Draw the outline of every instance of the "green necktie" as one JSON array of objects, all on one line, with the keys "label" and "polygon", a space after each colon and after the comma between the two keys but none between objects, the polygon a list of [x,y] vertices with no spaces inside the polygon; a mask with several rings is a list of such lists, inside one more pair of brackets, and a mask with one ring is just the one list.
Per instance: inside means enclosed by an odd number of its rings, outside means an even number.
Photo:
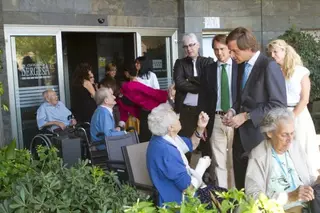
[{"label": "green necktie", "polygon": [[222,64],[221,67],[222,67],[221,76],[221,107],[222,111],[227,112],[230,107],[230,103],[229,88],[229,84],[228,77],[226,69],[226,64]]}]

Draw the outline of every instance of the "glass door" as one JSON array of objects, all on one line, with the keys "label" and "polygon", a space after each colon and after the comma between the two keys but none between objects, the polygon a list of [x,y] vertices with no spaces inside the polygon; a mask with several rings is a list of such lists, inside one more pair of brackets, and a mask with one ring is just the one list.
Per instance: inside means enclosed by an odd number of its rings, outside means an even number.
[{"label": "glass door", "polygon": [[17,139],[21,147],[25,147],[28,148],[33,137],[38,133],[36,119],[36,112],[38,108],[44,101],[42,94],[46,89],[52,89],[56,91],[59,96],[60,91],[57,57],[57,41],[56,36],[11,36],[12,57],[13,69],[15,110],[16,114],[18,138]]},{"label": "glass door", "polygon": [[172,80],[172,76],[171,53],[171,37],[167,36],[141,36],[141,51],[143,56],[146,56],[149,61],[153,72],[157,75],[161,90],[162,89],[167,89],[170,84],[171,84]]}]

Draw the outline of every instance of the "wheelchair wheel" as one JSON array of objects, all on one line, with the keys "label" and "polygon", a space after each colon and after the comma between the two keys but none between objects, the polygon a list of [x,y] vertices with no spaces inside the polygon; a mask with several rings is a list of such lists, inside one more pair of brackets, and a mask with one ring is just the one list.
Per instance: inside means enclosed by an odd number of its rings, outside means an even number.
[{"label": "wheelchair wheel", "polygon": [[30,151],[32,155],[34,158],[38,158],[37,151],[37,147],[40,145],[45,146],[49,148],[53,145],[52,144],[48,136],[44,134],[39,134],[35,136],[32,140],[30,146]]}]

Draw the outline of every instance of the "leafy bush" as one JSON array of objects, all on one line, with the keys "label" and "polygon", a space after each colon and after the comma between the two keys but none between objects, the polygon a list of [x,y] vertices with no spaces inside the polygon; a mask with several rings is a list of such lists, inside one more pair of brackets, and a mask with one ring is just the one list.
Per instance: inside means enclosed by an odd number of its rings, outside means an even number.
[{"label": "leafy bush", "polygon": [[27,172],[31,170],[30,163],[31,165],[30,153],[26,150],[16,150],[16,145],[15,141],[12,141],[9,145],[1,149],[0,150],[0,200],[7,197],[11,195],[11,185],[16,182],[16,180],[22,177],[24,177]]},{"label": "leafy bush", "polygon": [[[116,181],[117,177],[115,173],[106,173],[99,168],[88,166],[87,161],[81,162],[77,165],[69,169],[63,166],[62,161],[57,155],[57,150],[54,148],[48,149],[40,146],[38,149],[39,161],[30,160],[30,154],[28,154],[30,164],[28,170],[22,169],[17,172],[18,176],[10,182],[6,183],[6,189],[10,187],[11,189],[10,193],[7,193],[5,199],[0,200],[0,213],[33,213],[70,212],[79,213],[83,212],[106,213],[114,213],[121,212],[124,205],[131,205],[144,195],[138,193],[135,189],[127,185],[118,185]],[[7,179],[12,174],[7,172]],[[21,150],[15,150],[16,154]]]},{"label": "leafy bush", "polygon": [[187,190],[185,198],[180,205],[173,203],[165,203],[163,207],[154,207],[151,202],[140,202],[139,200],[132,206],[126,206],[124,212],[129,213],[173,213],[177,212],[184,213],[219,213],[217,212],[225,213],[229,212],[250,213],[273,213],[275,212],[280,213],[284,213],[283,208],[273,200],[269,200],[265,195],[261,195],[259,199],[255,200],[246,196],[243,190],[232,189],[227,192],[217,193],[217,195],[223,199],[222,203],[216,207],[210,210],[206,209],[207,204],[201,204],[200,200],[193,196],[194,192],[189,190]]},{"label": "leafy bush", "polygon": [[309,69],[311,73],[310,77],[311,81],[311,86],[310,103],[320,99],[320,42],[313,36],[307,33],[298,30],[294,28],[288,30],[282,35],[278,38],[285,40],[289,44],[294,47],[298,54],[300,55],[305,66]]}]

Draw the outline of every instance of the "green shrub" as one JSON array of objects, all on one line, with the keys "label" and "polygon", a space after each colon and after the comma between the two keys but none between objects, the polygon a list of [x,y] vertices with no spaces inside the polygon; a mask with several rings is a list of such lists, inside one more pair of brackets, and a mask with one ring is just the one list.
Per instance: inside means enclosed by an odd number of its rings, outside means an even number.
[{"label": "green shrub", "polygon": [[207,204],[201,204],[200,200],[193,196],[194,192],[189,190],[187,190],[185,198],[180,205],[173,203],[165,203],[163,207],[154,207],[151,202],[140,202],[139,200],[132,206],[126,206],[124,212],[129,213],[173,213],[177,212],[184,213],[215,213],[219,212],[224,213],[230,212],[249,213],[259,212],[260,213],[284,213],[283,208],[273,200],[269,200],[265,195],[261,195],[259,199],[255,200],[251,198],[246,196],[243,190],[232,189],[227,192],[217,193],[219,197],[223,198],[223,201],[219,207],[215,207],[211,210],[206,209]]},{"label": "green shrub", "polygon": [[20,178],[25,176],[27,172],[31,171],[31,160],[30,153],[26,150],[17,150],[16,147],[16,143],[17,142],[13,141],[7,146],[3,147],[0,151],[0,200],[1,200],[11,195],[11,188],[12,184],[16,182],[16,180]]},{"label": "green shrub", "polygon": [[305,67],[307,67],[310,71],[311,86],[310,103],[320,99],[320,42],[313,36],[304,32],[298,30],[294,28],[288,30],[282,35],[278,38],[285,40],[289,44],[294,47],[294,48],[301,57]]},{"label": "green shrub", "polygon": [[[115,173],[106,173],[99,168],[88,166],[87,161],[79,162],[79,164],[69,169],[63,166],[62,161],[57,155],[57,150],[54,148],[48,149],[40,146],[38,149],[39,161],[30,160],[30,154],[28,154],[30,164],[27,170],[23,169],[18,172],[19,176],[7,184],[6,188],[11,188],[10,193],[6,197],[0,201],[0,212],[3,213],[36,213],[70,212],[79,213],[83,212],[102,213],[113,213],[122,212],[123,205],[132,205],[138,198],[143,199],[143,195],[138,193],[135,189],[127,185],[120,185],[116,184],[117,177]],[[15,150],[16,154],[21,150]]]}]

